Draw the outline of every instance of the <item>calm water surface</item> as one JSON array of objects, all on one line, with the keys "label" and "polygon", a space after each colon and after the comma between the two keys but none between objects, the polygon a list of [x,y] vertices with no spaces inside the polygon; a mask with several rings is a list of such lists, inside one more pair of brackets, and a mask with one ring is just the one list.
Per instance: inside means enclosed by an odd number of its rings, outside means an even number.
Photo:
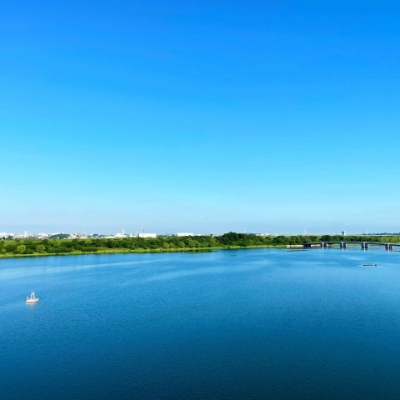
[{"label": "calm water surface", "polygon": [[[146,254],[54,257],[0,260],[0,331],[0,395],[2,399],[269,399],[400,399],[400,253],[377,250],[318,250],[300,251],[257,249],[190,254]],[[34,289],[41,302],[33,306],[25,305],[25,298]],[[378,264],[376,268],[361,267],[363,263]]]}]

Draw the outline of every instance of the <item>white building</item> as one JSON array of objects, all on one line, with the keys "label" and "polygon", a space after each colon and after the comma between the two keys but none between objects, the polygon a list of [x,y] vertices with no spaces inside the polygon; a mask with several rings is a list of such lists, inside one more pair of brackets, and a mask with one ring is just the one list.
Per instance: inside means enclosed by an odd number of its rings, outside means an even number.
[{"label": "white building", "polygon": [[123,233],[117,233],[112,237],[117,238],[123,238],[128,237]]},{"label": "white building", "polygon": [[140,233],[139,232],[138,237],[145,238],[156,238],[157,236],[157,234],[155,233]]},{"label": "white building", "polygon": [[191,232],[189,233],[179,233],[175,234],[179,237],[192,236],[193,236],[193,233]]}]

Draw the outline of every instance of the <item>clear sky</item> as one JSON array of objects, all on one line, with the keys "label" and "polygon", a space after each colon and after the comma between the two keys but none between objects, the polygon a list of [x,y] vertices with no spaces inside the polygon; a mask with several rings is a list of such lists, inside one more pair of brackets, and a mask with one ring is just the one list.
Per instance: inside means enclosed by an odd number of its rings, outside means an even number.
[{"label": "clear sky", "polygon": [[167,1],[163,0],[107,1],[4,0],[0,2],[0,232],[77,231],[95,232],[138,231],[163,233],[191,231],[198,233],[236,231],[280,233],[324,232],[365,232],[400,231],[400,187],[398,179],[400,132],[400,3],[396,1],[251,1]]}]

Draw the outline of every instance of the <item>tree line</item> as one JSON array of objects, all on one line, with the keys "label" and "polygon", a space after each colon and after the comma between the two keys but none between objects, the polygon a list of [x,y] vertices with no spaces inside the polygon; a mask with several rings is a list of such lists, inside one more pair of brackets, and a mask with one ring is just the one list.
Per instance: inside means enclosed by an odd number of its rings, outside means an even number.
[{"label": "tree line", "polygon": [[299,245],[307,242],[330,241],[366,241],[400,243],[400,236],[349,236],[333,235],[315,236],[311,235],[287,236],[258,236],[254,234],[247,234],[231,232],[218,236],[193,236],[181,237],[175,236],[151,238],[138,238],[140,237],[111,239],[104,238],[86,239],[30,239],[0,240],[0,255],[14,255],[57,254],[88,253],[146,251],[174,251],[219,248],[243,247]]}]

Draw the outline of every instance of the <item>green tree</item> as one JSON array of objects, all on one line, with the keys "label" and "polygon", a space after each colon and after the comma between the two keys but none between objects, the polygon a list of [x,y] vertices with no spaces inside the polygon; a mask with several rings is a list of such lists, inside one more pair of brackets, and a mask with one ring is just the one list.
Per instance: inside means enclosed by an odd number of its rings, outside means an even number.
[{"label": "green tree", "polygon": [[36,251],[39,253],[44,253],[46,249],[47,248],[43,245],[39,245],[36,247]]},{"label": "green tree", "polygon": [[20,245],[16,247],[16,251],[20,254],[23,254],[26,250],[26,246],[24,245]]},{"label": "green tree", "polygon": [[7,243],[5,247],[5,250],[6,248],[7,252],[12,253],[15,251],[16,251],[16,247],[17,247],[16,243]]}]

